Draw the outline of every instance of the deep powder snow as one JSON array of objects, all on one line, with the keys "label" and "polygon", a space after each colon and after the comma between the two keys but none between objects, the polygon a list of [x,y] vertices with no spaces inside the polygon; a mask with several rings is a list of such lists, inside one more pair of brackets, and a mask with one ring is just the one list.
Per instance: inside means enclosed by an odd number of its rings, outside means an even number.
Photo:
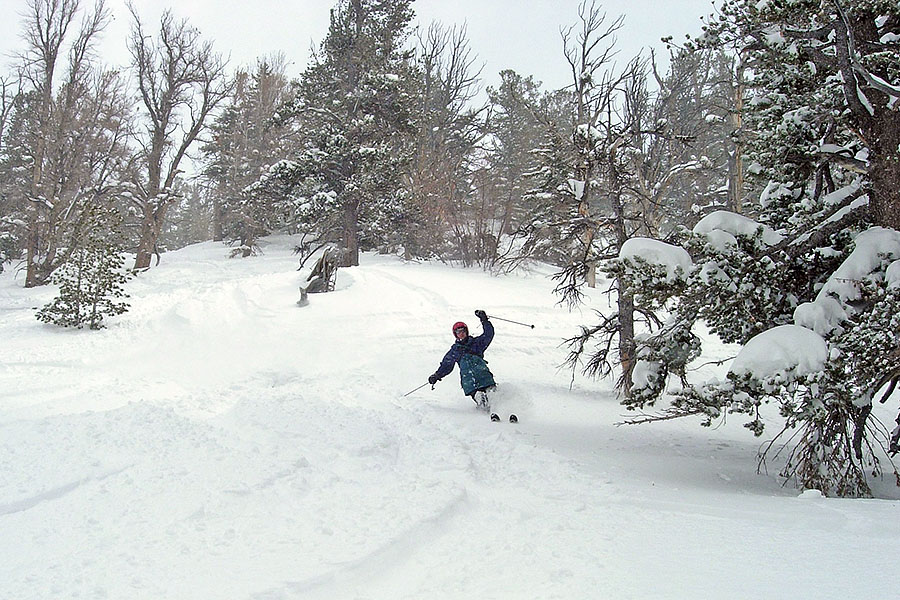
[{"label": "deep powder snow", "polygon": [[[567,351],[560,343],[608,302],[599,288],[583,311],[570,313],[555,303],[548,268],[516,276],[492,277],[479,271],[365,255],[361,267],[339,270],[336,292],[313,296],[305,309],[295,305],[301,280],[289,238],[273,237],[261,257],[230,261],[222,244],[205,243],[165,255],[161,265],[128,284],[132,309],[99,332],[62,330],[36,322],[33,311],[53,297],[53,289],[23,290],[10,268],[0,282],[0,598],[228,599],[357,598],[887,598],[895,595],[894,561],[900,546],[897,491],[890,481],[874,482],[881,500],[838,500],[796,490],[776,479],[777,463],[758,475],[755,454],[761,444],[733,417],[709,430],[687,420],[645,426],[616,427],[626,416],[609,383],[588,381],[559,369]],[[499,383],[498,410],[518,412],[521,424],[490,423],[460,391],[456,374],[404,398],[403,394],[424,382],[452,341],[449,324],[464,319],[477,334],[475,309],[536,325],[534,330],[496,321],[497,336],[485,355]],[[719,345],[710,361],[734,356],[734,349]],[[774,413],[766,419],[775,434],[778,422]]]}]

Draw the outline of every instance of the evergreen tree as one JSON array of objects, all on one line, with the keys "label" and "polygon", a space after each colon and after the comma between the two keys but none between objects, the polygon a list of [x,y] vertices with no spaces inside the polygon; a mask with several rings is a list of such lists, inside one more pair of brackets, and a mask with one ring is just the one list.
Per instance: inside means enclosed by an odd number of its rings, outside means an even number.
[{"label": "evergreen tree", "polygon": [[21,252],[21,226],[25,223],[24,219],[12,197],[10,182],[15,179],[14,170],[10,168],[10,162],[8,158],[9,131],[14,112],[17,95],[11,81],[5,77],[0,76],[0,273],[4,272],[4,264],[20,256]]},{"label": "evergreen tree", "polygon": [[669,71],[663,75],[658,72],[654,60],[653,73],[659,89],[656,113],[667,135],[654,137],[653,161],[664,165],[668,173],[655,203],[666,207],[666,214],[660,224],[661,232],[669,233],[680,225],[696,223],[702,215],[721,208],[742,212],[742,200],[747,185],[743,175],[741,103],[745,86],[743,81],[745,69],[739,55],[726,49],[708,49],[689,51],[682,48],[671,54]]},{"label": "evergreen tree", "polygon": [[64,327],[74,327],[80,329],[86,326],[93,330],[104,328],[104,318],[121,314],[128,310],[129,304],[122,299],[128,297],[122,286],[128,281],[121,237],[121,219],[115,209],[95,204],[86,209],[79,229],[84,233],[83,241],[69,254],[67,260],[51,275],[51,282],[59,287],[59,295],[37,313],[36,317],[41,321]]},{"label": "evergreen tree", "polygon": [[[568,261],[554,278],[559,282],[556,290],[571,307],[581,302],[584,296],[582,287],[595,285],[594,270],[619,254],[627,241],[636,235],[655,235],[661,219],[660,195],[679,174],[687,171],[659,140],[672,135],[659,112],[665,105],[648,90],[646,61],[635,59],[619,72],[611,68],[612,37],[622,24],[621,18],[608,26],[597,5],[584,3],[579,8],[580,26],[573,37],[573,29],[563,35],[564,51],[574,77],[569,130],[548,127],[550,146],[544,146],[541,197],[547,210],[547,224],[533,227],[531,235],[547,236],[540,229],[552,231],[554,246],[568,249]],[[624,275],[615,271],[611,288],[616,295],[616,308],[611,315],[602,315],[600,324],[582,328],[582,333],[569,341],[573,348],[568,361],[574,368],[586,359],[585,371],[592,375],[611,376],[616,364],[621,365],[619,386],[626,396],[630,395],[635,355],[635,329],[642,319],[655,321],[654,312],[635,305],[633,291]]]},{"label": "evergreen tree", "polygon": [[14,217],[7,215],[2,215],[0,218],[0,274],[4,269],[4,265],[20,256],[19,246],[20,242],[17,232],[19,228],[17,221]]},{"label": "evergreen tree", "polygon": [[541,124],[537,140],[533,143],[529,152],[533,159],[530,169],[523,174],[526,186],[522,199],[522,221],[512,232],[513,248],[519,247],[518,255],[510,257],[517,262],[526,259],[538,259],[563,268],[572,261],[571,244],[567,242],[567,229],[562,226],[569,222],[572,203],[572,199],[569,182],[572,177],[573,154],[571,148],[571,135],[575,127],[575,98],[570,90],[557,90],[541,94],[537,104],[529,110]]},{"label": "evergreen tree", "polygon": [[[560,257],[554,255],[532,227],[544,217],[546,204],[539,193],[529,193],[536,174],[543,166],[537,151],[544,140],[545,126],[556,133],[558,126],[558,115],[552,113],[547,94],[540,89],[540,84],[531,77],[524,77],[510,70],[500,72],[501,82],[496,89],[488,88],[491,115],[486,126],[490,135],[487,141],[488,153],[488,167],[497,179],[495,192],[498,198],[498,234],[501,239],[507,238],[511,241],[499,256],[501,268],[512,269],[526,259],[538,259],[558,263]],[[537,186],[543,189],[556,189],[558,185],[544,181]],[[550,164],[546,165],[548,172],[560,172]],[[547,135],[548,140],[559,140],[559,135]],[[550,151],[549,156],[558,157],[561,153]],[[518,244],[519,240],[527,240],[525,245]]]},{"label": "evergreen tree", "polygon": [[160,239],[161,247],[171,250],[182,248],[188,245],[209,240],[211,235],[214,210],[213,201],[213,194],[202,180],[183,184],[183,194],[178,204],[172,206]]},{"label": "evergreen tree", "polygon": [[640,66],[635,60],[619,72],[613,70],[612,59],[616,33],[624,23],[621,17],[610,24],[595,2],[583,2],[579,7],[579,24],[563,32],[563,51],[572,74],[572,83],[567,90],[547,97],[553,111],[535,113],[543,121],[543,144],[535,151],[540,163],[531,175],[538,183],[525,197],[541,207],[532,215],[532,224],[519,230],[526,236],[525,247],[532,248],[549,245],[561,253],[562,270],[555,278],[560,282],[556,290],[571,307],[581,301],[581,286],[595,287],[597,266],[606,253],[610,232],[607,222],[611,200],[600,187],[603,179],[617,194],[620,187],[607,179],[613,173],[605,171],[629,127],[615,110],[615,104]]},{"label": "evergreen tree", "polygon": [[302,148],[290,158],[276,163],[249,191],[253,194],[279,198],[296,211],[296,225],[308,232],[316,232],[324,240],[339,241],[345,249],[345,265],[358,265],[359,249],[388,248],[402,243],[402,231],[411,214],[405,185],[409,167],[413,112],[411,94],[414,83],[409,62],[409,53],[403,50],[412,16],[411,0],[341,0],[331,12],[329,31],[308,69],[302,74],[295,99],[280,116],[291,121]]},{"label": "evergreen tree", "polygon": [[212,199],[213,225],[213,239],[234,241],[240,245],[237,253],[247,256],[254,252],[257,238],[278,229],[292,226],[296,217],[289,203],[284,197],[264,193],[266,189],[251,185],[268,172],[273,162],[290,150],[289,130],[281,120],[276,119],[277,113],[289,99],[290,85],[284,74],[285,60],[281,55],[269,59],[259,60],[254,71],[240,71],[235,78],[233,95],[230,102],[211,126],[211,139],[203,148],[206,163],[204,175],[209,184],[207,195]]}]

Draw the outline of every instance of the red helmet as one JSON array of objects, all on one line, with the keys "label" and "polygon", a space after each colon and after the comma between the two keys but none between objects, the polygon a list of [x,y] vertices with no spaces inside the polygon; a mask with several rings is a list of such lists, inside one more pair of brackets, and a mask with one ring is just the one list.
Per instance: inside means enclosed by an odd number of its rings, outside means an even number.
[{"label": "red helmet", "polygon": [[468,335],[468,329],[467,325],[463,322],[455,322],[452,328],[452,332],[455,338],[456,336],[457,330],[462,329],[464,329]]}]

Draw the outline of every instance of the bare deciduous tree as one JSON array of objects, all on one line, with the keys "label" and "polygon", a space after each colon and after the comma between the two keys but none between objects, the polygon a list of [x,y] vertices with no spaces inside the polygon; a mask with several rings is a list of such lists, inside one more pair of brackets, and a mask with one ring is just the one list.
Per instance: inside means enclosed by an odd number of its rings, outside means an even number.
[{"label": "bare deciduous tree", "polygon": [[484,223],[476,223],[466,205],[470,197],[469,173],[475,148],[483,135],[481,124],[483,109],[470,108],[478,90],[480,71],[477,67],[466,36],[465,27],[446,28],[435,23],[417,35],[416,57],[420,76],[417,104],[418,122],[411,176],[411,185],[414,201],[421,210],[423,225],[414,240],[407,240],[407,251],[414,250],[423,254],[437,250],[447,231],[455,254],[469,265],[476,259],[477,249],[471,247],[474,241],[482,238]]},{"label": "bare deciduous tree", "polygon": [[68,235],[79,214],[78,207],[95,183],[85,144],[96,138],[103,127],[103,94],[108,91],[92,60],[92,47],[107,22],[108,16],[102,0],[96,3],[92,12],[85,17],[73,38],[70,33],[80,9],[79,0],[29,0],[24,34],[26,48],[21,57],[21,74],[25,90],[21,110],[27,112],[28,126],[24,128],[25,138],[18,142],[27,147],[22,154],[30,157],[29,174],[25,189],[19,189],[27,215],[26,238],[26,288],[45,283],[53,271],[65,258],[75,244]]},{"label": "bare deciduous tree", "polygon": [[617,77],[612,74],[610,67],[615,54],[615,33],[623,26],[624,18],[620,17],[608,24],[606,16],[594,2],[579,5],[580,28],[575,32],[574,26],[562,32],[564,54],[571,71],[576,108],[576,129],[572,134],[574,154],[573,191],[578,206],[577,213],[582,218],[581,233],[581,247],[584,253],[583,260],[586,267],[585,276],[588,287],[596,287],[596,260],[591,256],[597,231],[591,224],[592,185],[597,175],[598,161],[603,160],[602,153],[598,152],[597,146],[600,141],[596,127],[598,120],[611,111],[615,88],[626,78],[627,73]]},{"label": "bare deciduous tree", "polygon": [[147,35],[134,5],[129,3],[133,21],[129,45],[146,124],[144,134],[139,137],[141,165],[139,173],[135,175],[133,201],[140,212],[141,227],[134,269],[144,269],[149,267],[168,209],[178,200],[177,179],[189,149],[204,129],[211,111],[228,96],[230,86],[225,73],[225,61],[213,49],[211,42],[202,40],[199,32],[184,20],[177,21],[169,10],[161,16],[159,36],[155,41]]}]

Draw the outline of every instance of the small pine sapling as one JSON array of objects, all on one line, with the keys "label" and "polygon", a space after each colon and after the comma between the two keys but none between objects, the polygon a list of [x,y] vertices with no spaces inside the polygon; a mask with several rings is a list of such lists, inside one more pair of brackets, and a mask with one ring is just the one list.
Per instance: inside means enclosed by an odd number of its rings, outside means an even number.
[{"label": "small pine sapling", "polygon": [[63,327],[88,328],[94,330],[104,328],[104,318],[125,313],[130,305],[122,299],[129,297],[122,287],[130,277],[124,266],[123,248],[120,235],[121,219],[115,211],[104,207],[91,207],[86,212],[82,237],[79,246],[72,251],[69,257],[51,276],[51,282],[59,287],[59,295],[35,314],[38,320]]}]

